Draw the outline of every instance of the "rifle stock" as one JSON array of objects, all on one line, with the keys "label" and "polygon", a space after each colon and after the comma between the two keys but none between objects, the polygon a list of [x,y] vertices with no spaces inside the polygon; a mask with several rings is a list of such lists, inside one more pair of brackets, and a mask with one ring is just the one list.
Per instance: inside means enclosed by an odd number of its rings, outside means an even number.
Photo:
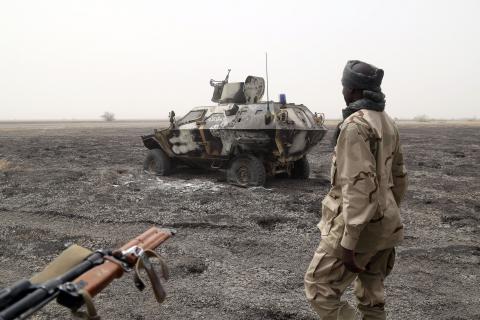
[{"label": "rifle stock", "polygon": [[[125,271],[123,267],[118,263],[107,260],[102,264],[97,266],[84,273],[73,281],[73,282],[77,287],[86,292],[93,298],[105,288],[114,280],[121,277]],[[117,250],[120,251],[125,251],[136,246],[144,250],[153,250],[173,235],[172,231],[152,227],[141,235],[130,241]],[[58,300],[59,303],[70,308],[76,308],[83,302],[78,299],[70,299],[61,296]],[[131,255],[127,257],[130,265],[135,265],[138,257]]]}]

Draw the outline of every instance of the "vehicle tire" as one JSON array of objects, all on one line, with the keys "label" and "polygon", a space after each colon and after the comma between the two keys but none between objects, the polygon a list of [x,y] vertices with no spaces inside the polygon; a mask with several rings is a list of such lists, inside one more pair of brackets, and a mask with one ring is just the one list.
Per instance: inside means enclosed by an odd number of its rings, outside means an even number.
[{"label": "vehicle tire", "polygon": [[304,157],[298,160],[293,163],[293,168],[291,172],[291,178],[298,179],[308,179],[310,174],[310,166],[307,158],[304,155]]},{"label": "vehicle tire", "polygon": [[172,169],[172,163],[171,159],[167,156],[163,150],[159,149],[150,149],[145,159],[143,164],[143,168],[146,173],[154,174],[160,176],[164,176],[170,174]]},{"label": "vehicle tire", "polygon": [[244,187],[253,186],[264,186],[266,179],[266,171],[262,161],[258,158],[252,155],[240,155],[233,159],[230,165],[227,170],[227,181],[232,184]]}]

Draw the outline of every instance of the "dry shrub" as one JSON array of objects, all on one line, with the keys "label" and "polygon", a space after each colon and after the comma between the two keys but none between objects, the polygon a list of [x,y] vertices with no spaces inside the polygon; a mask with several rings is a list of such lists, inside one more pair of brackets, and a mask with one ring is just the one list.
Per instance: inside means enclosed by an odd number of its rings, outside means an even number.
[{"label": "dry shrub", "polygon": [[109,112],[105,112],[101,117],[105,120],[103,121],[111,122],[115,120],[115,116],[114,113]]},{"label": "dry shrub", "polygon": [[413,118],[414,121],[423,122],[429,122],[431,119],[426,115],[418,115]]}]

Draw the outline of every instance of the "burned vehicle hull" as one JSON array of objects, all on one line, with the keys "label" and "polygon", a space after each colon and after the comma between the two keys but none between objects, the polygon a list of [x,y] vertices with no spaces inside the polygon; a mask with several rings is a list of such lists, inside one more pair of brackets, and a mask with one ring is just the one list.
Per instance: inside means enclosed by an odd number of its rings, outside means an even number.
[{"label": "burned vehicle hull", "polygon": [[[144,164],[144,170],[161,175],[170,173],[174,165],[179,163],[208,166],[215,169],[224,169],[227,173],[227,179],[230,183],[244,186],[251,185],[263,185],[267,176],[274,176],[281,173],[298,178],[307,178],[309,173],[308,161],[304,155],[325,136],[326,129],[323,125],[323,116],[313,115],[308,108],[302,105],[273,102],[236,103],[246,101],[242,98],[232,102],[220,100],[218,106],[196,107],[176,122],[173,118],[169,128],[157,130],[153,134],[142,137],[144,144],[151,151]],[[234,95],[239,92],[234,90]]]}]

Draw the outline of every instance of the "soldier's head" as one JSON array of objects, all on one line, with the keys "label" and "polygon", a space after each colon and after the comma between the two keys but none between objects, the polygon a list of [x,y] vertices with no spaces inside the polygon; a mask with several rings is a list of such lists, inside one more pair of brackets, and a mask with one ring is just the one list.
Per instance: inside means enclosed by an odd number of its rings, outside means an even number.
[{"label": "soldier's head", "polygon": [[383,69],[379,69],[372,65],[358,60],[349,60],[344,69],[342,79],[343,90],[342,92],[347,105],[365,97],[365,91],[381,92],[381,85],[384,73]]}]

